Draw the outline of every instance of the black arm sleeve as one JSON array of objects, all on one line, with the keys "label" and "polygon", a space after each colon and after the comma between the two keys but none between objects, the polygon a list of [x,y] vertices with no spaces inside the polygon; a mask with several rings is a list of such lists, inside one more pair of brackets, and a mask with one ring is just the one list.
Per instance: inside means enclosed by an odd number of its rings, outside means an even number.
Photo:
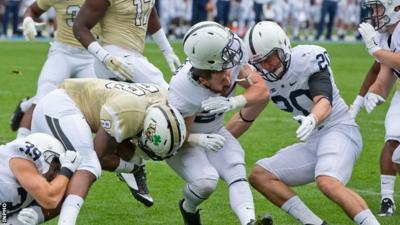
[{"label": "black arm sleeve", "polygon": [[326,69],[315,73],[311,75],[308,81],[310,93],[312,98],[316,96],[321,95],[325,97],[329,100],[330,104],[332,104],[332,83],[330,78],[330,74],[328,69]]}]

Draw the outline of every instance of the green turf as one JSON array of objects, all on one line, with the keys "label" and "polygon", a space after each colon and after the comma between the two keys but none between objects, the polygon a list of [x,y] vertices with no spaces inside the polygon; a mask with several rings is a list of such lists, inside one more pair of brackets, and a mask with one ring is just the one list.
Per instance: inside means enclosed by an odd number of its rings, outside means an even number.
[{"label": "green turf", "polygon": [[[95,183],[82,209],[77,224],[116,224],[120,225],[127,224],[151,225],[158,224],[173,225],[182,224],[177,204],[178,200],[182,198],[183,181],[164,163],[149,162],[147,167],[150,190],[155,200],[155,205],[151,208],[146,208],[133,200],[126,186],[118,180],[114,174],[105,172],[99,181]],[[37,77],[46,58],[49,45],[43,42],[0,42],[0,144],[12,140],[15,135],[9,128],[9,118],[18,101],[25,96],[31,96],[35,93]],[[379,171],[379,158],[384,136],[383,124],[384,116],[389,104],[386,103],[375,110],[371,115],[367,115],[364,111],[359,114],[357,121],[361,127],[364,140],[363,152],[354,170],[352,179],[348,186],[360,194],[368,203],[373,213],[378,211],[380,198]],[[248,173],[257,160],[263,157],[269,156],[282,147],[296,142],[295,131],[297,124],[291,119],[291,115],[278,111],[271,103],[254,124],[252,128],[239,139],[246,152],[246,158]],[[357,93],[365,73],[373,61],[367,54],[362,44],[323,44],[329,52],[337,84],[341,92],[342,97],[349,103],[353,100]],[[313,183],[296,189],[304,201],[319,215],[331,225],[342,225],[353,224],[337,206],[322,195]],[[201,212],[203,223],[208,225],[233,224],[239,224],[229,205],[227,189],[224,183],[220,181],[217,191],[201,207]],[[257,215],[267,211],[272,215],[277,225],[291,225],[300,224],[276,207],[272,205],[253,189]],[[166,74],[168,81],[170,73],[162,55],[154,44],[149,44],[146,48],[145,55]],[[383,225],[400,225],[400,213],[393,217],[379,219]],[[179,56],[184,59],[180,42],[174,45]],[[57,224],[55,219],[48,224]],[[400,201],[399,194],[395,197]]]}]

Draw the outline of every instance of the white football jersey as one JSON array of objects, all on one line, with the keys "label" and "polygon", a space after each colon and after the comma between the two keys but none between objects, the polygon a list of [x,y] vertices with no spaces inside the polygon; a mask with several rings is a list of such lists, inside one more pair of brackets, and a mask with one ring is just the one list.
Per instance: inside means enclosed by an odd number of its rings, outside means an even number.
[{"label": "white football jersey", "polygon": [[335,84],[332,71],[331,71],[329,58],[326,50],[321,47],[313,45],[300,45],[293,48],[292,49],[290,64],[287,72],[283,75],[282,79],[275,82],[265,81],[270,90],[270,97],[271,99],[279,109],[292,113],[293,116],[301,115],[308,116],[312,108],[313,103],[309,89],[308,81],[310,76],[324,69],[328,69],[331,75],[332,89],[332,112],[319,126],[319,128],[330,127],[338,123],[345,124],[356,125],[348,112],[348,107],[342,98],[340,97],[339,92]]},{"label": "white football jersey", "polygon": [[[190,70],[192,67],[191,63],[187,60],[179,70],[176,75],[172,77],[169,86],[168,102],[175,107],[182,113],[183,117],[187,117],[196,115],[194,122],[190,128],[190,131],[194,133],[214,133],[224,126],[223,113],[215,114],[211,114],[206,111],[201,111],[201,102],[209,98],[210,97],[219,96],[219,94],[213,92],[196,81],[192,79]],[[232,84],[229,96],[234,95],[236,83],[235,80],[239,77],[240,67],[236,66],[231,69],[231,78]]]},{"label": "white football jersey", "polygon": [[9,161],[13,158],[20,158],[29,160],[33,162],[37,167],[39,172],[43,171],[43,166],[45,162],[42,155],[40,151],[36,151],[32,148],[30,143],[25,141],[22,137],[21,139],[17,139],[5,145],[0,146],[0,158],[2,162],[0,164],[0,203],[7,203],[7,215],[10,215],[30,205],[34,201],[32,197],[22,188],[14,175],[11,170],[9,165]]},{"label": "white football jersey", "polygon": [[[392,34],[388,34],[387,32],[383,33],[380,33],[380,38],[379,36],[380,44],[380,45],[383,49],[388,50],[394,52],[400,52],[400,24],[397,24],[396,28],[395,29]],[[399,80],[400,78],[400,70],[392,68],[394,76],[395,75]]]}]

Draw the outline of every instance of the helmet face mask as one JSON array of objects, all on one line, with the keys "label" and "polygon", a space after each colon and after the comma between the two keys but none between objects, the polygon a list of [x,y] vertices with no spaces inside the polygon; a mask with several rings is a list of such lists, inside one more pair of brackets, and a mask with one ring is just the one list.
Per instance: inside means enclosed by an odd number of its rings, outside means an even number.
[{"label": "helmet face mask", "polygon": [[223,70],[229,69],[240,64],[243,57],[243,52],[241,48],[241,44],[239,39],[230,31],[229,30],[230,36],[230,38],[228,44],[223,48],[222,53],[222,58],[223,62],[222,67]]},{"label": "helmet face mask", "polygon": [[[270,51],[267,55],[258,61],[257,62],[253,62],[253,64],[261,73],[263,78],[268,81],[273,82],[280,80],[288,70],[290,60],[286,59],[286,56],[281,48],[274,48],[274,49]],[[263,67],[262,64],[268,62],[272,62],[273,65],[274,63],[274,67],[272,70],[268,70]]]},{"label": "helmet face mask", "polygon": [[400,0],[362,0],[362,7],[367,9],[367,15],[363,18],[363,22],[369,23],[374,26],[376,31],[382,32],[386,32],[387,26],[392,25],[396,23],[400,20],[400,13],[398,8],[400,5]]},{"label": "helmet face mask", "polygon": [[184,120],[180,113],[174,107],[167,105],[153,105],[147,108],[143,129],[138,142],[139,147],[151,158],[154,160],[162,160],[171,157],[176,154],[184,142],[186,135],[186,129]]}]

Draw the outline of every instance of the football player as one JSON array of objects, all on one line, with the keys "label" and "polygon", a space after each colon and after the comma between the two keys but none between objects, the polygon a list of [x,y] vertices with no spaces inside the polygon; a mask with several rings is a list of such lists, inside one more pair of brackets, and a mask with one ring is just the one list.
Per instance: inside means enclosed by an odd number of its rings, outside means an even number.
[{"label": "football player", "polygon": [[[159,69],[149,62],[146,57],[142,55],[145,45],[145,38],[147,31],[152,37],[160,48],[172,72],[174,72],[176,68],[180,63],[167,39],[165,34],[160,24],[157,12],[154,6],[156,0],[141,0],[137,1],[125,0],[86,0],[82,8],[75,21],[74,28],[74,33],[77,39],[98,59],[95,63],[95,72],[98,77],[110,79],[116,78],[121,79],[120,77],[108,70],[107,63],[110,62],[115,67],[127,72],[130,76],[126,76],[121,80],[128,80],[143,83],[154,83],[168,90],[168,85]],[[119,177],[127,183],[134,197],[147,206],[153,205],[153,200],[150,195],[147,187],[144,169],[144,160],[139,157],[135,157],[131,160],[143,166],[133,174],[119,174]],[[100,45],[89,31],[97,23],[101,24]],[[135,188],[136,184],[128,181],[133,179],[134,174],[139,190]]]},{"label": "football player", "polygon": [[49,50],[48,57],[41,71],[38,81],[36,94],[34,98],[27,101],[21,101],[17,108],[12,120],[12,129],[17,130],[17,138],[27,136],[30,132],[30,128],[32,117],[32,113],[37,102],[42,97],[52,90],[65,79],[71,77],[95,77],[93,66],[94,58],[75,38],[72,31],[74,20],[84,0],[59,1],[49,0],[39,0],[32,3],[25,12],[23,23],[23,34],[27,40],[33,40],[37,34],[36,27],[42,24],[35,22],[44,13],[52,7],[56,9],[56,15],[58,23],[57,34]]},{"label": "football player", "polygon": [[0,156],[1,160],[0,167],[0,201],[3,212],[1,223],[17,225],[22,224],[39,224],[55,216],[50,210],[56,208],[62,200],[72,175],[79,165],[81,160],[79,153],[75,151],[66,151],[61,143],[55,138],[47,134],[41,133],[33,133],[24,138],[17,139],[4,145],[0,146]]},{"label": "football player", "polygon": [[[67,195],[62,207],[59,219],[59,224],[75,224],[78,214],[91,185],[100,175],[101,171],[100,160],[111,154],[118,148],[129,148],[133,150],[131,139],[139,136],[139,148],[151,158],[159,160],[170,157],[175,154],[185,139],[186,131],[183,119],[179,112],[166,103],[166,90],[154,84],[130,83],[96,79],[83,79],[67,79],[58,88],[42,98],[36,107],[33,115],[32,126],[32,132],[44,132],[53,135],[63,143],[67,150],[75,150],[81,153],[82,162],[73,176],[68,188]],[[112,163],[108,163],[108,170],[128,173],[134,170],[134,166],[121,164],[118,157]],[[96,134],[93,141],[92,133]]]},{"label": "football player", "polygon": [[313,45],[300,45],[291,49],[289,38],[278,24],[268,21],[259,23],[252,27],[246,35],[244,41],[251,55],[251,60],[262,74],[266,84],[270,90],[270,98],[279,109],[291,113],[299,124],[296,135],[300,142],[282,149],[272,156],[258,161],[250,176],[250,182],[258,191],[274,204],[304,224],[322,225],[327,224],[307,207],[290,187],[309,183],[315,181],[319,189],[330,199],[339,205],[351,219],[360,225],[375,225],[379,224],[363,199],[357,194],[345,186],[350,179],[355,162],[361,152],[362,146],[362,140],[358,126],[348,111],[348,107],[340,96],[334,80],[327,51],[321,47]]},{"label": "football player", "polygon": [[[371,23],[360,23],[359,31],[364,41],[369,54],[376,59],[368,72],[358,95],[354,101],[350,110],[355,117],[360,109],[364,106],[369,114],[376,106],[383,103],[388,96],[394,83],[400,76],[400,60],[398,46],[400,42],[400,26],[398,25],[400,20],[400,1],[397,0],[393,1],[382,0],[376,1],[366,0],[362,3],[372,14],[367,16],[365,20]],[[399,148],[400,134],[400,127],[398,123],[400,119],[400,114],[398,109],[400,106],[400,93],[398,89],[393,97],[385,119],[385,143],[381,153],[380,161],[381,175],[380,179],[381,183],[381,204],[379,216],[390,216],[394,214],[395,209],[394,196],[394,187],[396,179],[396,173],[395,164],[400,164],[400,150],[395,150]]]},{"label": "football player", "polygon": [[[186,225],[201,225],[198,206],[213,193],[216,188],[219,178],[225,181],[229,190],[230,205],[242,225],[256,224],[253,199],[246,175],[243,149],[237,139],[251,124],[251,123],[266,104],[268,95],[266,87],[258,73],[248,64],[241,40],[228,29],[214,22],[200,22],[189,29],[183,40],[184,51],[188,59],[171,80],[168,98],[168,102],[181,112],[184,118],[189,132],[187,141],[189,145],[185,146],[173,157],[167,160],[168,165],[187,182],[184,188],[184,198],[178,203]],[[224,126],[224,112],[242,108],[234,117],[235,123],[231,124],[233,131],[232,135]],[[243,94],[235,96],[235,88],[238,84],[246,89]],[[272,224],[271,218],[264,218],[259,224]],[[256,110],[249,110],[253,106]]]},{"label": "football player", "polygon": [[[144,50],[146,32],[150,33],[153,39],[157,44],[162,52],[170,68],[171,72],[175,73],[176,67],[180,65],[179,59],[175,54],[160,24],[159,18],[155,6],[154,8],[155,0],[151,0],[147,1],[143,0],[138,1],[120,0],[86,0],[81,10],[76,19],[74,26],[74,33],[76,38],[98,59],[95,64],[96,75],[110,79],[115,78],[115,74],[110,73],[104,65],[109,61],[113,63],[115,59],[121,59],[121,62],[115,62],[114,67],[129,71],[130,76],[124,78],[124,80],[145,83],[155,83],[167,89],[168,85],[164,79],[161,71],[152,64],[142,55]],[[94,36],[90,33],[90,29],[97,23],[100,23],[101,32],[100,36],[101,44],[96,41]]]}]

